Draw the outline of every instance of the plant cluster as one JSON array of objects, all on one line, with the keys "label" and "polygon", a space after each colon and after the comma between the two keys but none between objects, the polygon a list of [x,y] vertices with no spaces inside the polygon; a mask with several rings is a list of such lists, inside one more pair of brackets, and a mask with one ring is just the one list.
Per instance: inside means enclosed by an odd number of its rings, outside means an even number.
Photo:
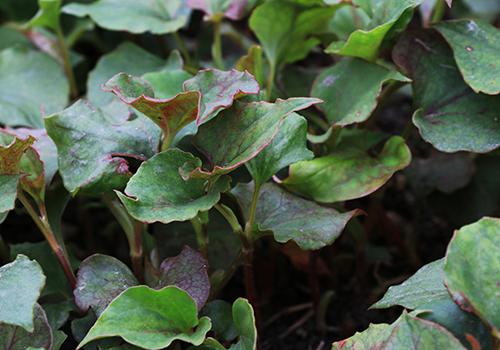
[{"label": "plant cluster", "polygon": [[[252,350],[265,347],[259,335],[265,327],[255,259],[259,249],[284,250],[296,268],[305,257],[316,324],[322,335],[333,332],[333,345],[321,343],[319,349],[497,349],[500,343],[500,221],[498,217],[500,124],[500,31],[495,26],[500,7],[496,1],[406,0],[114,0],[78,1],[44,0],[4,0],[0,7],[0,223],[7,228],[0,237],[0,350],[109,349]],[[431,192],[450,194],[474,184],[485,185],[468,196],[464,203],[478,210],[467,225],[458,225],[443,258],[423,265],[405,241],[401,244],[420,270],[401,284],[392,286],[372,308],[404,307],[394,323],[379,323],[342,341],[335,327],[328,327],[325,314],[332,295],[318,290],[322,255],[342,234],[352,236],[358,251],[353,264],[359,264],[369,247],[367,229],[383,211],[381,201],[389,181],[395,193],[410,193],[424,207]],[[110,231],[122,231],[128,248],[124,255],[119,242],[112,248],[88,243],[97,239],[97,225],[110,225]],[[244,297],[224,294],[242,274]],[[392,130],[379,122],[392,110],[397,120]],[[75,232],[69,232],[64,223],[67,216],[80,218]],[[29,216],[41,233],[21,233]]]}]

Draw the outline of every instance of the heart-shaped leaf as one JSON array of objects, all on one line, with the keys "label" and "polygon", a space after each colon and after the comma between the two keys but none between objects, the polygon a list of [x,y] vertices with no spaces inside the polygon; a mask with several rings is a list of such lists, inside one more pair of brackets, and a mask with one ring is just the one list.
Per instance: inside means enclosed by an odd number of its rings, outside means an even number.
[{"label": "heart-shaped leaf", "polygon": [[34,307],[45,284],[45,277],[39,264],[35,261],[23,255],[18,255],[15,261],[0,267],[0,323],[16,326],[20,326],[29,332],[33,332],[34,328]]},{"label": "heart-shaped leaf", "polygon": [[250,27],[255,33],[261,44],[273,70],[277,69],[279,65],[294,62],[305,58],[311,49],[319,44],[319,40],[312,36],[319,33],[323,30],[335,11],[336,7],[311,7],[313,8],[302,7],[289,1],[273,1],[271,2],[266,2],[255,9],[253,12],[249,22]]},{"label": "heart-shaped leaf", "polygon": [[223,16],[233,20],[239,20],[243,18],[253,7],[257,1],[255,0],[187,0],[187,5],[193,9],[200,10],[204,12],[208,18],[218,20],[216,19]]},{"label": "heart-shaped leaf", "polygon": [[175,32],[186,24],[189,16],[189,10],[185,5],[184,0],[171,0],[167,1],[155,0],[144,1],[128,0],[98,0],[89,4],[72,3],[63,7],[63,12],[69,14],[80,17],[90,16],[98,25],[106,29],[113,30],[126,31],[137,34],[141,33],[150,32],[154,34],[162,34]]},{"label": "heart-shaped leaf", "polygon": [[445,152],[467,151],[485,153],[500,147],[500,124],[498,120],[498,111],[500,107],[500,97],[474,93],[465,83],[455,64],[451,51],[442,38],[432,31],[422,31],[418,33],[406,34],[400,39],[393,52],[394,61],[413,79],[414,102],[420,109],[415,112],[413,120],[423,138],[439,150]]},{"label": "heart-shaped leaf", "polygon": [[311,159],[314,155],[311,151],[307,149],[307,121],[300,115],[294,113],[285,119],[277,135],[270,144],[266,147],[254,158],[245,164],[255,182],[259,185],[264,183],[272,177],[275,173],[289,165],[298,161]]},{"label": "heart-shaped leaf", "polygon": [[473,224],[467,225],[456,231],[448,247],[446,257],[444,269],[445,275],[445,282],[455,302],[467,311],[472,311],[493,328],[493,334],[498,335],[500,328],[500,306],[496,300],[500,289],[498,279],[500,268],[500,258],[496,247],[500,247],[500,219],[486,217]]},{"label": "heart-shaped leaf", "polygon": [[435,323],[412,316],[405,312],[402,316],[391,325],[385,324],[372,324],[368,329],[349,338],[332,344],[332,350],[360,350],[379,349],[432,350],[449,349],[464,350],[466,349],[451,333],[441,326]]},{"label": "heart-shaped leaf", "polygon": [[[332,244],[341,233],[349,220],[360,213],[357,209],[346,213],[340,213],[334,209],[323,207],[313,202],[297,197],[274,184],[266,183],[260,188],[255,217],[256,229],[261,232],[272,231],[276,240],[282,244],[292,239],[303,249],[319,249],[325,246]],[[239,184],[231,191],[237,198],[247,219],[249,212],[254,186],[253,182],[248,184]]]},{"label": "heart-shaped leaf", "polygon": [[185,177],[207,178],[228,173],[257,156],[276,136],[284,119],[295,111],[304,109],[322,101],[314,98],[291,98],[286,100],[277,99],[275,103],[259,102],[252,102],[248,103],[236,102],[232,108],[222,111],[218,117],[202,125],[194,138],[195,145],[209,160],[208,169],[184,167],[182,172]]},{"label": "heart-shaped leaf", "polygon": [[384,39],[390,31],[397,27],[402,30],[411,18],[412,10],[420,4],[423,0],[381,0],[371,1],[360,0],[353,2],[357,5],[365,12],[369,19],[364,27],[356,30],[350,34],[346,41],[337,41],[332,43],[327,47],[326,52],[339,55],[359,57],[369,61],[375,60],[378,54],[381,45]]},{"label": "heart-shaped leaf", "polygon": [[174,285],[186,291],[195,301],[199,310],[204,306],[209,296],[210,288],[210,282],[207,271],[208,267],[208,263],[200,253],[187,246],[185,246],[179,255],[164,260],[160,266],[160,275],[158,283],[158,287],[162,288],[169,285]]},{"label": "heart-shaped leaf", "polygon": [[329,155],[293,164],[290,168],[290,175],[282,183],[292,191],[320,202],[331,203],[363,197],[375,191],[388,181],[395,172],[408,166],[411,160],[411,154],[403,138],[394,136],[387,141],[378,157],[371,157],[363,150],[352,148],[341,149]]},{"label": "heart-shaped leaf", "polygon": [[199,211],[206,211],[213,207],[220,199],[220,193],[228,190],[229,182],[227,177],[221,178],[206,190],[206,181],[201,179],[190,179],[186,181],[179,175],[179,169],[184,166],[197,167],[201,164],[200,160],[189,153],[176,149],[171,149],[158,154],[142,164],[128,183],[124,194],[116,192],[130,214],[139,221],[146,222],[157,222],[168,223],[174,221],[184,221],[195,217]]},{"label": "heart-shaped leaf", "polygon": [[105,114],[85,101],[80,100],[68,108],[57,114],[47,117],[45,121],[47,132],[57,146],[60,172],[67,190],[72,193],[82,189],[91,194],[99,194],[108,190],[123,187],[131,176],[125,157],[144,160],[152,156],[156,153],[159,141],[159,131],[157,127],[144,117],[138,116],[134,120],[120,122]]},{"label": "heart-shaped leaf", "polygon": [[138,284],[137,280],[128,267],[116,258],[110,256],[99,254],[94,254],[83,261],[80,265],[77,276],[77,284],[74,293],[76,303],[81,310],[86,310],[91,307],[98,317],[114,298],[127,289]]},{"label": "heart-shaped leaf", "polygon": [[435,27],[445,38],[453,50],[455,60],[462,75],[466,83],[476,92],[482,92],[488,94],[495,95],[500,93],[500,59],[498,53],[500,50],[500,36],[499,29],[494,27],[485,21],[464,19],[439,23]]},{"label": "heart-shaped leaf", "polygon": [[147,349],[162,349],[168,347],[175,339],[197,345],[201,344],[211,327],[211,321],[205,317],[198,319],[196,303],[186,292],[173,285],[156,291],[146,286],[137,286],[129,288],[112,301],[101,315],[77,348],[78,350],[93,340],[111,337],[120,337],[129,343]]},{"label": "heart-shaped leaf", "polygon": [[90,73],[87,82],[87,95],[89,100],[95,105],[101,108],[111,103],[114,98],[112,94],[102,91],[102,86],[111,78],[115,75],[121,72],[136,76],[141,76],[146,73],[160,71],[166,69],[179,70],[177,63],[173,67],[170,63],[170,59],[166,62],[158,57],[146,51],[133,43],[125,42],[119,46],[113,51],[101,57],[96,66]]},{"label": "heart-shaped leaf", "polygon": [[42,129],[43,125],[42,116],[56,112],[64,108],[68,102],[69,86],[62,69],[54,59],[42,53],[24,47],[15,47],[0,51],[0,123],[9,126],[28,126]]},{"label": "heart-shaped leaf", "polygon": [[392,81],[410,82],[411,81],[399,73],[381,66],[364,61],[360,59],[344,59],[333,66],[324,70],[317,78],[312,88],[311,95],[320,98],[326,102],[320,107],[330,122],[330,124],[343,126],[364,121],[369,117],[377,105],[377,99],[382,91],[383,84]]},{"label": "heart-shaped leaf", "polygon": [[[30,333],[26,329],[16,326],[0,323],[0,347],[4,349],[13,350],[23,350],[32,349],[53,350],[53,336],[52,331],[48,323],[45,312],[39,304],[34,304],[34,318],[32,319],[34,327]],[[25,288],[24,290],[20,290],[16,296],[18,297],[27,290]]]}]

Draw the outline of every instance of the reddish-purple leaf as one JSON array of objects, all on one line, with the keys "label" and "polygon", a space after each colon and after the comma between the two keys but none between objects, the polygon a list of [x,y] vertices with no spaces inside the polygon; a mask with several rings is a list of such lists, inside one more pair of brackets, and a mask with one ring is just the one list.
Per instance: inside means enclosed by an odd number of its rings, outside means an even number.
[{"label": "reddish-purple leaf", "polygon": [[164,260],[161,264],[161,274],[158,285],[161,288],[171,285],[174,285],[186,291],[195,301],[199,311],[204,305],[208,299],[210,288],[210,283],[207,271],[207,261],[202,257],[200,253],[187,246],[185,246],[179,255]]}]

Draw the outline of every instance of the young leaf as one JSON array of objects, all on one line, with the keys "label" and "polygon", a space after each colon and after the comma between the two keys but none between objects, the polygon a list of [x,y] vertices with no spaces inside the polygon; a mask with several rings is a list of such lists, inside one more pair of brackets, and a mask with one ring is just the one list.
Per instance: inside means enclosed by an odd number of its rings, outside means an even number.
[{"label": "young leaf", "polygon": [[293,112],[289,117],[286,118],[277,135],[270,144],[266,147],[254,158],[245,164],[255,182],[259,185],[263,184],[272,177],[275,173],[289,165],[298,161],[311,159],[315,156],[311,151],[307,149],[307,121],[301,116]]},{"label": "young leaf", "polygon": [[0,267],[0,322],[9,325],[22,327],[28,332],[33,332],[35,327],[34,322],[34,311],[35,305],[45,284],[45,277],[39,264],[35,261],[23,255],[18,255],[15,261]]},{"label": "young leaf", "polygon": [[262,54],[262,50],[261,46],[257,45],[253,45],[248,49],[248,53],[240,58],[235,65],[235,69],[243,72],[246,71],[253,75],[258,83],[261,87],[264,83],[263,71]]},{"label": "young leaf", "polygon": [[15,202],[17,195],[17,191],[18,183],[21,178],[20,169],[21,160],[24,154],[34,142],[34,137],[29,137],[25,139],[13,138],[0,132],[0,193],[4,194],[0,197],[0,213],[5,213],[11,210],[15,207]]},{"label": "young leaf", "polygon": [[417,7],[423,0],[392,0],[370,1],[359,0],[354,3],[359,5],[370,18],[370,20],[364,28],[358,29],[351,33],[346,41],[337,41],[330,44],[325,51],[329,53],[347,56],[359,57],[369,61],[374,61],[377,57],[381,45],[384,39],[391,30],[396,27],[399,21],[408,22],[405,16],[411,15],[413,8]]},{"label": "young leaf", "polygon": [[[352,217],[361,214],[357,209],[346,213],[339,213],[335,209],[323,207],[311,201],[308,201],[287,192],[275,184],[267,183],[261,187],[255,216],[256,228],[259,232],[272,231],[276,240],[282,244],[292,239],[303,249],[319,249],[325,246],[332,244],[342,231],[347,223]],[[239,184],[231,191],[238,199],[247,220],[254,186],[252,182],[248,184]]]},{"label": "young leaf", "polygon": [[212,19],[222,17],[226,17],[232,20],[239,20],[243,18],[253,7],[258,0],[188,0],[187,4],[190,8],[200,10],[204,12],[208,17]]},{"label": "young leaf", "polygon": [[485,217],[475,223],[463,227],[456,231],[448,247],[444,268],[446,285],[456,303],[466,311],[472,311],[493,328],[493,334],[499,334],[500,324],[500,306],[496,299],[499,293],[498,276],[500,269],[500,259],[496,247],[500,246],[500,219]]},{"label": "young leaf", "polygon": [[183,0],[171,0],[167,1],[155,0],[146,1],[126,0],[98,0],[89,4],[71,3],[63,7],[63,12],[69,14],[80,17],[90,16],[100,27],[111,30],[126,31],[137,34],[141,33],[150,32],[154,34],[163,34],[175,32],[186,24],[189,16],[189,10],[185,5]]},{"label": "young leaf", "polygon": [[186,181],[179,175],[179,169],[187,164],[193,167],[198,167],[202,162],[191,154],[177,149],[171,149],[158,154],[142,164],[128,183],[124,194],[116,192],[130,214],[139,221],[152,223],[157,222],[168,223],[174,221],[184,221],[195,217],[199,211],[206,211],[213,207],[220,199],[220,193],[228,190],[229,182],[227,177],[222,177],[207,190],[205,180],[199,179],[190,179]]},{"label": "young leaf", "polygon": [[255,33],[261,44],[273,70],[278,69],[279,65],[284,64],[291,63],[305,58],[311,49],[321,42],[312,36],[322,31],[335,11],[336,7],[321,7],[305,8],[287,1],[273,1],[271,2],[266,2],[255,9],[253,12],[249,22],[250,27]]},{"label": "young leaf", "polygon": [[325,114],[331,124],[336,125],[345,126],[354,123],[359,123],[365,121],[371,114],[377,105],[377,99],[382,91],[382,86],[386,83],[392,81],[408,82],[411,81],[399,73],[381,66],[358,59],[344,59],[333,66],[324,70],[317,78],[312,88],[311,95],[322,99],[326,102],[319,107]]},{"label": "young leaf", "polygon": [[481,92],[492,95],[500,94],[500,58],[498,54],[500,51],[500,36],[499,29],[494,27],[485,21],[464,19],[444,22],[440,23],[435,26],[438,31],[443,35],[453,50],[455,60],[462,75],[466,83],[476,92]]},{"label": "young leaf", "polygon": [[371,157],[363,150],[352,148],[340,149],[332,154],[314,159],[293,164],[290,169],[289,177],[284,180],[283,184],[292,191],[320,202],[331,203],[363,197],[375,191],[388,181],[395,172],[408,166],[411,160],[411,152],[401,137],[392,136],[385,144],[380,154],[376,158]]},{"label": "young leaf", "polygon": [[97,316],[101,315],[110,302],[122,292],[130,287],[137,285],[138,281],[127,266],[117,259],[110,256],[99,254],[94,254],[83,261],[80,265],[77,276],[77,284],[74,293],[75,301],[80,310],[86,310],[91,307]]},{"label": "young leaf", "polygon": [[36,15],[32,18],[28,24],[30,26],[35,26],[49,28],[55,31],[60,30],[60,25],[59,23],[61,0],[38,0],[39,10]]},{"label": "young leaf", "polygon": [[418,128],[421,136],[439,150],[450,153],[463,150],[482,153],[492,151],[500,146],[500,125],[497,112],[500,108],[500,97],[474,93],[464,82],[454,62],[451,51],[442,38],[430,31],[403,35],[393,51],[394,61],[412,78],[415,104],[420,108],[414,113],[413,122]]},{"label": "young leaf", "polygon": [[457,339],[443,327],[435,323],[412,316],[405,312],[402,316],[391,325],[383,324],[370,325],[368,329],[345,340],[340,341],[333,344],[332,350],[356,350],[383,349],[427,350],[438,350],[447,349],[466,350]]},{"label": "young leaf", "polygon": [[195,301],[199,310],[204,306],[209,296],[210,288],[210,282],[207,271],[208,267],[208,263],[200,253],[187,246],[185,246],[179,255],[164,260],[160,266],[160,275],[157,287],[162,288],[172,284],[186,291]]},{"label": "young leaf", "polygon": [[[35,304],[34,307],[33,329],[29,331],[21,327],[0,323],[0,348],[11,350],[26,350],[31,348],[34,349],[53,350],[53,336],[52,331],[48,322],[44,311],[39,304]],[[18,297],[27,290],[25,288],[16,295]]]},{"label": "young leaf", "polygon": [[9,126],[27,126],[37,128],[43,128],[42,115],[53,113],[64,108],[68,102],[69,86],[62,69],[56,61],[44,54],[27,48],[16,47],[0,51],[0,123]]},{"label": "young leaf", "polygon": [[157,291],[146,286],[137,286],[129,288],[112,301],[101,315],[77,348],[78,350],[93,340],[111,337],[120,337],[129,343],[147,349],[162,349],[167,347],[176,339],[196,345],[201,344],[211,327],[211,321],[205,317],[198,319],[196,304],[188,293],[174,286],[170,286]]},{"label": "young leaf", "polygon": [[173,66],[169,63],[150,53],[130,42],[125,42],[119,46],[112,52],[102,56],[99,60],[96,66],[90,73],[87,82],[87,95],[89,100],[95,105],[99,107],[103,107],[111,103],[114,99],[112,94],[102,91],[102,86],[111,78],[118,73],[123,72],[137,77],[149,72],[155,72],[163,70],[176,70],[181,69],[177,65]]},{"label": "young leaf", "polygon": [[277,99],[275,103],[259,102],[252,102],[248,103],[236,102],[232,108],[222,111],[218,117],[202,125],[194,138],[195,145],[210,161],[208,170],[203,169],[199,166],[195,168],[183,167],[182,173],[184,177],[207,178],[228,173],[255,157],[275,138],[278,133],[283,120],[293,112],[307,108],[322,101],[314,98],[291,98],[286,100]]},{"label": "young leaf", "polygon": [[74,193],[83,188],[87,193],[98,194],[108,190],[123,187],[132,174],[129,170],[127,161],[123,156],[143,160],[147,159],[156,153],[159,141],[159,130],[146,118],[139,116],[133,120],[120,123],[85,101],[80,100],[68,108],[57,114],[47,117],[45,121],[47,132],[56,144],[58,150],[59,168],[66,188],[69,192]]},{"label": "young leaf", "polygon": [[184,91],[199,91],[201,95],[199,110],[199,115],[197,119],[197,125],[203,124],[215,117],[220,110],[230,107],[236,99],[245,95],[253,95],[259,93],[259,85],[253,76],[247,72],[241,72],[236,70],[224,71],[213,69],[207,69],[199,72],[192,78],[184,83]]}]

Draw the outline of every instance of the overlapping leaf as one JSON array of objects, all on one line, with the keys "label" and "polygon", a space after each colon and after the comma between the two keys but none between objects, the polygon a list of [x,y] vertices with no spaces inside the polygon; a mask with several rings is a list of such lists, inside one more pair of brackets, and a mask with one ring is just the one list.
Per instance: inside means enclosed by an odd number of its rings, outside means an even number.
[{"label": "overlapping leaf", "polygon": [[189,14],[189,10],[185,5],[184,0],[171,0],[167,1],[155,0],[142,1],[130,0],[98,0],[89,4],[72,3],[63,7],[63,12],[80,17],[89,16],[100,26],[106,29],[113,30],[122,30],[137,34],[140,33],[150,32],[154,34],[162,34],[174,32],[184,26],[187,22]]},{"label": "overlapping leaf", "polygon": [[232,108],[222,111],[218,117],[202,125],[194,138],[194,142],[197,148],[206,156],[209,161],[207,168],[195,167],[183,167],[183,177],[207,178],[228,173],[255,157],[275,138],[284,119],[292,113],[309,107],[322,101],[314,98],[291,98],[286,100],[277,99],[275,103],[259,102],[252,102],[248,103],[236,102]]},{"label": "overlapping leaf", "polygon": [[396,171],[405,168],[411,161],[411,152],[401,137],[394,136],[386,142],[380,154],[376,157],[372,158],[363,150],[352,148],[341,149],[329,155],[293,164],[290,168],[290,175],[282,183],[292,191],[320,202],[329,203],[353,199],[365,196],[373,192],[387,182]]},{"label": "overlapping leaf", "polygon": [[255,0],[187,0],[187,5],[193,9],[201,10],[210,18],[216,18],[224,16],[232,20],[239,20],[243,18],[253,7],[257,1]]},{"label": "overlapping leaf", "polygon": [[477,94],[465,84],[456,66],[451,52],[444,40],[432,31],[424,31],[419,33],[407,34],[402,37],[393,51],[394,61],[413,79],[414,102],[420,109],[416,111],[413,117],[413,122],[418,128],[422,137],[439,150],[445,152],[467,151],[485,153],[500,147],[500,124],[498,120],[498,111],[500,107],[500,97],[481,94]]},{"label": "overlapping leaf", "polygon": [[56,61],[44,54],[25,47],[15,47],[0,51],[0,123],[9,126],[28,126],[38,128],[43,127],[42,116],[56,112],[64,108],[68,102],[69,86],[62,69]]},{"label": "overlapping leaf", "polygon": [[362,9],[369,18],[366,24],[362,29],[358,29],[351,33],[346,41],[338,41],[331,43],[326,50],[327,53],[332,53],[345,56],[350,56],[359,57],[371,61],[375,60],[378,54],[381,44],[390,31],[396,28],[403,29],[411,18],[412,10],[422,2],[422,0],[360,0],[353,2]]},{"label": "overlapping leaf", "polygon": [[129,170],[128,163],[124,157],[134,158],[140,160],[147,159],[156,153],[159,142],[159,130],[146,118],[139,116],[135,119],[128,121],[118,121],[106,115],[99,109],[94,107],[86,101],[81,100],[64,110],[45,119],[46,130],[57,146],[60,172],[67,190],[73,193],[83,188],[89,193],[98,194],[107,190],[123,187],[132,174]]},{"label": "overlapping leaf", "polygon": [[[272,231],[276,240],[282,244],[293,239],[302,249],[319,249],[332,243],[341,233],[347,223],[352,217],[361,214],[356,210],[345,213],[340,213],[334,209],[320,206],[314,202],[303,199],[285,191],[275,184],[267,183],[261,187],[255,216],[256,231]],[[233,190],[233,194],[237,197],[247,219],[251,202],[254,185],[250,183],[245,185],[239,183]]]},{"label": "overlapping leaf", "polygon": [[294,113],[285,119],[278,134],[269,145],[265,148],[254,158],[245,164],[255,182],[260,185],[270,179],[275,173],[289,165],[296,162],[313,158],[313,153],[307,149],[306,141],[307,129],[307,122],[303,117]]},{"label": "overlapping leaf", "polygon": [[220,199],[220,192],[226,191],[229,185],[228,178],[222,177],[206,190],[206,181],[202,179],[190,179],[186,181],[179,175],[179,169],[187,165],[195,168],[199,166],[201,161],[189,153],[176,149],[171,149],[158,154],[146,162],[142,163],[135,175],[130,179],[125,190],[125,194],[118,192],[118,196],[130,214],[138,220],[145,222],[157,222],[168,223],[174,221],[184,221],[195,217],[199,211],[206,211],[213,207]]},{"label": "overlapping leaf", "polygon": [[480,20],[469,20],[465,19],[440,23],[435,26],[439,32],[443,35],[453,50],[454,56],[459,69],[466,83],[476,92],[481,92],[493,95],[500,93],[500,58],[498,54],[500,51],[500,34],[499,29],[494,27],[488,23]]},{"label": "overlapping leaf", "polygon": [[205,317],[198,319],[197,309],[195,301],[190,297],[188,293],[176,287],[170,286],[157,291],[146,286],[138,286],[129,288],[112,301],[104,311],[86,336],[78,346],[78,350],[93,340],[112,337],[121,337],[130,344],[149,349],[162,349],[169,346],[175,339],[197,345],[202,343],[211,326],[210,320]]},{"label": "overlapping leaf", "polygon": [[343,126],[366,121],[377,105],[377,99],[381,93],[383,84],[392,81],[408,82],[408,79],[397,72],[378,65],[367,62],[360,59],[345,59],[331,67],[326,69],[319,75],[314,84],[310,95],[320,98],[326,102],[320,107],[332,125],[338,125]]},{"label": "overlapping leaf", "polygon": [[363,350],[376,349],[385,350],[394,349],[417,350],[435,350],[448,349],[465,350],[466,348],[450,333],[444,328],[435,323],[418,318],[410,315],[405,312],[400,318],[391,325],[381,324],[370,325],[368,329],[345,340],[340,341],[333,344],[332,350]]},{"label": "overlapping leaf", "polygon": [[139,283],[128,267],[116,258],[110,256],[99,254],[94,254],[83,261],[80,265],[77,276],[77,284],[74,293],[76,303],[81,310],[86,310],[91,307],[98,317],[114,298],[128,288],[136,285]]},{"label": "overlapping leaf", "polygon": [[160,275],[158,285],[160,288],[171,285],[176,286],[186,291],[195,301],[199,310],[204,306],[208,298],[210,290],[210,281],[208,275],[208,263],[200,253],[187,246],[185,246],[179,255],[164,260],[160,266]]},{"label": "overlapping leaf", "polygon": [[493,328],[493,334],[499,335],[500,323],[500,308],[497,299],[500,287],[498,281],[500,274],[500,258],[496,247],[500,246],[500,219],[486,217],[473,224],[462,227],[455,234],[448,247],[444,269],[445,275],[445,282],[453,298],[463,309],[474,312]]},{"label": "overlapping leaf", "polygon": [[45,277],[39,264],[23,255],[18,255],[13,262],[0,267],[0,324],[2,323],[13,326],[14,329],[17,326],[21,327],[28,332],[33,332],[35,327],[34,321],[35,313],[35,305],[45,284]]}]

